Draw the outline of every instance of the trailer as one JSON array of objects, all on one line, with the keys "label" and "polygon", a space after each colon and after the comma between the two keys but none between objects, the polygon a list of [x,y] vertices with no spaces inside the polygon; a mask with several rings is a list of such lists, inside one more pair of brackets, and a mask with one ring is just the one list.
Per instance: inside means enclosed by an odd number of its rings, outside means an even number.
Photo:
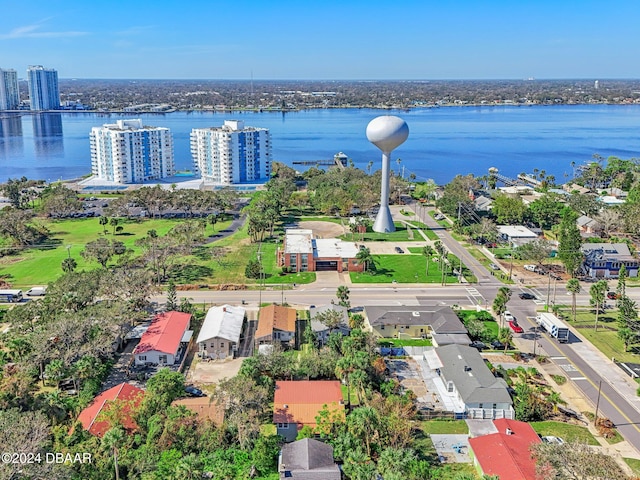
[{"label": "trailer", "polygon": [[536,318],[536,322],[551,336],[555,338],[560,343],[567,343],[569,340],[569,329],[568,325],[552,313],[540,312]]},{"label": "trailer", "polygon": [[10,289],[0,290],[0,303],[16,303],[22,301],[23,297],[22,290]]}]

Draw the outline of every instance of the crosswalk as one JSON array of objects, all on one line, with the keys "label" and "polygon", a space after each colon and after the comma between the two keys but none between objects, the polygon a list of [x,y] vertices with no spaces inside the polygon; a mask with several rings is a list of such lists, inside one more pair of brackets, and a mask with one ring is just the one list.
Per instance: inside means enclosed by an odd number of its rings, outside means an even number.
[{"label": "crosswalk", "polygon": [[471,287],[467,287],[465,290],[467,291],[469,300],[471,304],[481,305],[485,303],[486,303],[486,301],[482,294],[475,288]]}]

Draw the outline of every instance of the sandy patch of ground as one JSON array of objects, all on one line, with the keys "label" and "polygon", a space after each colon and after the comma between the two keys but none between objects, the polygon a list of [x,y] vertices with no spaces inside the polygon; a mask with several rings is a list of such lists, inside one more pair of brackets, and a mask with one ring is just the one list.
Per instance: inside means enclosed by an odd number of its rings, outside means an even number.
[{"label": "sandy patch of ground", "polygon": [[305,229],[311,229],[314,235],[318,238],[335,238],[346,233],[344,229],[341,225],[332,222],[314,221],[304,221],[298,223],[298,228]]},{"label": "sandy patch of ground", "polygon": [[226,378],[234,377],[238,372],[242,364],[243,358],[239,358],[231,360],[223,360],[204,362],[196,358],[188,372],[187,376],[189,381],[199,385],[217,383]]}]

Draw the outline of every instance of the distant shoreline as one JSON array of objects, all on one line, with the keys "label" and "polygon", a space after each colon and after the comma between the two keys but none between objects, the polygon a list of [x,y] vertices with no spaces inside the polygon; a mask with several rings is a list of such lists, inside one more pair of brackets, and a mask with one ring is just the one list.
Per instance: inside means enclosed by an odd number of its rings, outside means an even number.
[{"label": "distant shoreline", "polygon": [[171,113],[233,113],[237,112],[264,113],[285,113],[301,111],[320,110],[357,109],[382,110],[396,110],[407,111],[437,108],[460,108],[466,107],[470,108],[495,107],[556,107],[560,106],[571,107],[602,105],[617,106],[640,106],[640,102],[593,102],[589,103],[471,103],[455,103],[416,105],[409,107],[405,107],[397,105],[387,106],[332,106],[316,107],[312,106],[301,108],[279,108],[275,107],[255,108],[239,108],[187,109],[169,109],[161,111],[153,110],[138,110],[134,111],[116,110],[43,110],[36,111],[26,110],[0,110],[0,115],[5,114],[35,115],[56,113],[65,114],[119,114],[123,115],[128,114],[134,115],[139,114],[156,114],[161,115]]}]

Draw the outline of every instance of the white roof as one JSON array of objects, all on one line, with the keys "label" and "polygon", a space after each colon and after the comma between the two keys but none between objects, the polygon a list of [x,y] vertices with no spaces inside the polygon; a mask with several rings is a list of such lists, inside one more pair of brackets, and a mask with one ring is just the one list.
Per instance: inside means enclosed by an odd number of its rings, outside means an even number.
[{"label": "white roof", "polygon": [[359,250],[354,242],[347,242],[337,239],[314,239],[315,246],[314,253],[314,258],[333,258],[337,257],[346,258],[355,258]]},{"label": "white roof", "polygon": [[312,253],[312,230],[308,229],[285,229],[285,253]]},{"label": "white roof", "polygon": [[504,225],[502,226],[498,226],[498,232],[502,235],[508,236],[510,238],[536,238],[538,235],[532,231],[525,227],[521,225]]},{"label": "white roof", "polygon": [[210,308],[206,316],[196,342],[198,343],[214,338],[222,338],[229,341],[238,343],[239,341],[245,315],[245,308],[227,305],[215,307]]}]

